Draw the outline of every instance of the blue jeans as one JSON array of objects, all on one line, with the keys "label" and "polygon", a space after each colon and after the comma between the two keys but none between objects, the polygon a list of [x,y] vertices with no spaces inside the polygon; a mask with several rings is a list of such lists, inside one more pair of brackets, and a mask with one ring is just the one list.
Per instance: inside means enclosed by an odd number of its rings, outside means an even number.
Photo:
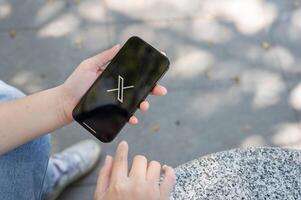
[{"label": "blue jeans", "polygon": [[[50,163],[48,167],[51,149],[49,134],[35,139],[5,154],[0,156],[0,200],[39,200],[42,198],[42,194],[50,188],[48,188],[52,181],[52,173],[53,167]],[[0,103],[3,102],[8,101],[25,96],[20,90],[6,84],[0,80]]]}]

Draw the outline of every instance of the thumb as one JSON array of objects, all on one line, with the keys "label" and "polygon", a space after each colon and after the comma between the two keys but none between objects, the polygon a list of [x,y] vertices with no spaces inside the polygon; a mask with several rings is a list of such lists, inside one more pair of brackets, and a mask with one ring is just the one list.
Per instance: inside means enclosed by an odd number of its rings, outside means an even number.
[{"label": "thumb", "polygon": [[71,91],[71,94],[68,96],[72,96],[78,103],[79,100],[82,96],[95,81],[99,75],[101,71],[103,71],[106,64],[117,54],[120,49],[120,45],[115,45],[115,46],[96,55],[83,61],[67,79],[65,82],[65,87],[67,87],[67,91]]},{"label": "thumb", "polygon": [[[102,70],[100,71],[104,70],[105,65],[112,60],[115,55],[117,54],[120,49],[121,48],[119,44],[117,44],[111,48],[104,51],[103,52],[96,55],[84,61],[86,62],[85,65],[86,69],[93,71],[97,71]],[[91,69],[88,69],[89,68]]]},{"label": "thumb", "polygon": [[95,194],[95,200],[99,200],[102,196],[103,197],[106,191],[109,186],[111,173],[112,169],[113,162],[113,158],[111,156],[107,156],[105,160],[105,161],[104,165],[100,171],[98,178],[97,183]]}]

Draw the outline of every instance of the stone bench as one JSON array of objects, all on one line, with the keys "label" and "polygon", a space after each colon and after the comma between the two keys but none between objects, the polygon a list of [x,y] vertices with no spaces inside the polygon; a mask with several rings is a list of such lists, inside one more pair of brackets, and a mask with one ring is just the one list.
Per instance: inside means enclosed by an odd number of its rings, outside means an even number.
[{"label": "stone bench", "polygon": [[240,199],[279,199],[283,200],[296,199],[301,199],[301,151],[278,148],[251,148],[247,149],[237,149],[215,153],[191,161],[176,168],[177,182],[169,199],[220,199],[224,200],[229,199],[233,200]]}]

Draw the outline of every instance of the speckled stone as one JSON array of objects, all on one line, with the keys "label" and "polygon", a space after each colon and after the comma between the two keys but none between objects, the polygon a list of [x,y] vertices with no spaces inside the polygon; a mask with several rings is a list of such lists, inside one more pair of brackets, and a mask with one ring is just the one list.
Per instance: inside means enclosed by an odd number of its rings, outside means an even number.
[{"label": "speckled stone", "polygon": [[301,199],[301,151],[277,148],[251,148],[247,149],[237,149],[211,154],[191,161],[176,168],[177,182],[169,199],[217,199],[230,200],[242,199],[246,200],[251,199],[277,199],[286,200]]}]

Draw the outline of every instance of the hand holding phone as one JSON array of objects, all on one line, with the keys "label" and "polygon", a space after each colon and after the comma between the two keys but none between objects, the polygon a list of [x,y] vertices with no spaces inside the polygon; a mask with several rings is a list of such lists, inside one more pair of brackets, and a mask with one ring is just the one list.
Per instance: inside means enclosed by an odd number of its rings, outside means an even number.
[{"label": "hand holding phone", "polygon": [[169,62],[166,56],[161,53],[138,37],[131,37],[125,44],[98,78],[81,99],[73,111],[73,117],[78,122],[102,142],[110,142],[116,137],[118,133],[137,109],[141,101],[143,101],[166,71],[168,70]]}]

